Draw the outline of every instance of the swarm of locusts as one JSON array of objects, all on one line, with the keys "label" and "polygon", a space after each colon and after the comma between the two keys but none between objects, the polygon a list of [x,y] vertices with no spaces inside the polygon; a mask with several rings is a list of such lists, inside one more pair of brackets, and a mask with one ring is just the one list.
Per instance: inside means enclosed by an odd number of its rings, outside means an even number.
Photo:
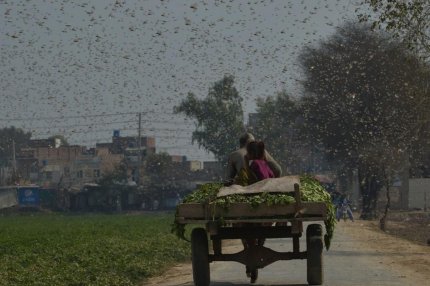
[{"label": "swarm of locusts", "polygon": [[[211,203],[223,208],[228,209],[231,203],[247,203],[256,208],[264,204],[269,206],[274,205],[286,205],[295,203],[294,193],[273,193],[267,192],[249,195],[238,194],[234,194],[222,197],[217,197],[219,190],[223,187],[223,183],[208,183],[202,185],[196,190],[184,198],[182,203]],[[324,237],[325,245],[327,250],[329,249],[331,240],[333,236],[334,229],[336,221],[335,216],[335,208],[332,202],[330,195],[317,180],[310,176],[305,175],[300,177],[301,200],[304,202],[322,202],[326,203],[328,213],[325,222],[326,233]],[[175,219],[172,230],[179,237],[185,239],[185,224],[178,224]]]}]

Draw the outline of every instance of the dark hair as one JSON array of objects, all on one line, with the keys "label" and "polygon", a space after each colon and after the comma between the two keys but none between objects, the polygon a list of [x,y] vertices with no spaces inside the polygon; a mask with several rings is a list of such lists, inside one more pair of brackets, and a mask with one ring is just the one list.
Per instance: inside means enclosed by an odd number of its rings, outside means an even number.
[{"label": "dark hair", "polygon": [[261,141],[253,141],[247,144],[247,152],[251,159],[264,159],[265,150],[265,146],[263,142]]}]

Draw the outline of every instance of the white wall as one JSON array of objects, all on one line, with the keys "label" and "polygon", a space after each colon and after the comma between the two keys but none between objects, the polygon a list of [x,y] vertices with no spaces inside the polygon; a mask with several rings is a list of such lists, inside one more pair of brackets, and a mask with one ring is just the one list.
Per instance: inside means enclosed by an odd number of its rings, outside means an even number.
[{"label": "white wall", "polygon": [[409,179],[409,209],[417,208],[424,209],[426,205],[428,210],[429,208],[430,210],[430,178],[418,178],[416,179]]},{"label": "white wall", "polygon": [[9,189],[0,189],[0,209],[6,208],[14,206],[18,204],[16,188],[11,188]]}]

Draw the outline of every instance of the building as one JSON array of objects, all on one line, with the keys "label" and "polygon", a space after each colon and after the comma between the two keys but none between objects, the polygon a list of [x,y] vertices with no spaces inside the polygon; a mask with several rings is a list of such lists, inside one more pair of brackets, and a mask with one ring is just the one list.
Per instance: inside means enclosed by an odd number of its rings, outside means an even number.
[{"label": "building", "polygon": [[170,156],[172,160],[172,162],[177,163],[183,163],[187,161],[187,157],[182,155],[170,155]]},{"label": "building", "polygon": [[87,149],[86,147],[75,145],[54,147],[38,144],[37,147],[24,148],[17,156],[17,167],[19,175],[24,182],[39,184],[42,188],[52,188],[57,189],[62,188],[79,187],[86,183],[96,182],[103,175],[114,170],[115,166],[122,160],[124,156],[120,154],[111,154],[107,148],[93,148]]},{"label": "building", "polygon": [[119,136],[119,132],[114,132],[111,143],[98,143],[95,148],[87,148],[79,145],[61,146],[61,139],[43,139],[31,140],[28,148],[24,148],[17,156],[17,168],[22,182],[39,184],[42,188],[52,188],[56,189],[65,188],[72,188],[79,189],[85,184],[97,182],[102,176],[110,172],[114,171],[116,166],[123,160],[127,165],[129,175],[135,182],[139,177],[137,173],[140,168],[147,155],[155,153],[155,138],[151,137],[141,137],[139,145],[139,138],[130,136],[124,137]]},{"label": "building", "polygon": [[202,169],[202,162],[200,161],[194,160],[190,160],[192,161],[186,161],[183,163],[185,168],[188,170],[193,172],[198,171]]},{"label": "building", "polygon": [[221,163],[217,161],[204,161],[203,164],[203,170],[207,172],[208,173],[215,175],[213,176],[224,177],[225,175],[225,169]]},{"label": "building", "polygon": [[191,172],[197,171],[202,169],[202,162],[197,160],[190,160],[192,161],[187,160],[187,157],[182,155],[170,155],[170,157],[173,163],[177,163],[179,164],[178,166],[179,168],[183,168],[186,171],[193,171]]},{"label": "building", "polygon": [[34,139],[30,140],[30,142],[29,147],[33,148],[44,147],[58,148],[61,144],[61,139],[57,138],[51,138],[49,139]]},{"label": "building", "polygon": [[[21,177],[20,184],[36,184],[40,186],[40,194],[43,207],[62,209],[74,209],[78,210],[99,209],[106,205],[111,209],[119,199],[121,208],[140,208],[144,198],[135,192],[143,186],[142,178],[147,179],[144,166],[148,156],[156,153],[155,138],[143,136],[139,139],[134,136],[121,137],[116,131],[111,142],[98,143],[95,148],[88,148],[84,146],[74,145],[62,146],[58,140],[32,140],[28,148],[21,149],[16,157],[18,173]],[[152,182],[151,189],[159,189],[159,201],[163,207],[169,207],[178,201],[178,197],[194,189],[196,181],[219,181],[222,176],[214,174],[215,170],[223,170],[218,162],[206,162],[206,167],[211,170],[203,170],[202,161],[188,161],[186,156],[178,155],[170,155],[171,162],[162,173],[160,179]],[[120,182],[111,188],[102,187],[99,180],[104,176],[114,171],[121,164],[127,168],[127,181]],[[151,203],[148,194],[145,202]]]},{"label": "building", "polygon": [[40,184],[43,187],[57,187],[61,179],[70,178],[72,166],[85,150],[85,147],[79,146],[60,146],[56,148],[51,145],[47,140],[48,144],[40,144],[40,141],[35,144],[29,144],[36,147],[23,148],[17,156],[17,167],[18,173],[22,180]]},{"label": "building", "polygon": [[[155,154],[156,150],[155,145],[155,137],[141,136],[140,139],[140,145],[138,136],[129,136],[121,137],[119,131],[115,130],[113,134],[112,141],[111,143],[100,143],[96,144],[96,149],[105,154],[116,155],[122,155],[127,168],[127,173],[130,181],[137,183],[139,183],[140,178],[144,177],[144,172],[143,163],[150,154]],[[115,165],[119,163],[116,159]]]},{"label": "building", "polygon": [[134,153],[138,152],[139,148],[144,156],[155,153],[155,137],[141,136],[139,145],[139,138],[136,136],[129,136],[121,137],[119,131],[114,131],[114,135],[113,135],[111,143],[98,143],[95,147],[108,147],[111,153],[116,154],[124,154],[128,150],[134,150]]}]

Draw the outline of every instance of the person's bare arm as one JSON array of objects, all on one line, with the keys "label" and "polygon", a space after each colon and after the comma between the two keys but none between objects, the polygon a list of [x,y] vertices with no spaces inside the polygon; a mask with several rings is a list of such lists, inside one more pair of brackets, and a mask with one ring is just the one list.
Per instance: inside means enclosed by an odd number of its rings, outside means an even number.
[{"label": "person's bare arm", "polygon": [[282,174],[282,169],[281,167],[271,155],[266,151],[265,152],[265,158],[270,168],[273,172],[276,178],[280,177]]},{"label": "person's bare arm", "polygon": [[236,171],[234,164],[232,160],[232,157],[230,156],[227,164],[226,181],[228,182],[232,182],[235,177],[237,173],[237,169]]}]

